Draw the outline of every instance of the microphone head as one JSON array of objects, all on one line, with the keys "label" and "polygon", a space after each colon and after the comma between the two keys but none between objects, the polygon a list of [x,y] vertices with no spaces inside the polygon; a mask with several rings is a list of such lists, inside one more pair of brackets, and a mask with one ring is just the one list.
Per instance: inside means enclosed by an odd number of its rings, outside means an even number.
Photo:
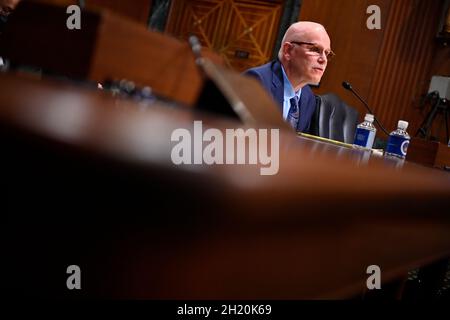
[{"label": "microphone head", "polygon": [[352,89],[352,87],[350,83],[346,81],[345,81],[341,83],[343,84],[342,85],[345,89],[350,90]]},{"label": "microphone head", "polygon": [[192,46],[198,45],[199,43],[199,41],[197,37],[193,35],[190,35],[188,39],[189,44]]},{"label": "microphone head", "polygon": [[191,35],[188,40],[192,50],[197,57],[199,57],[201,53],[201,45],[198,38],[196,36],[192,35]]}]

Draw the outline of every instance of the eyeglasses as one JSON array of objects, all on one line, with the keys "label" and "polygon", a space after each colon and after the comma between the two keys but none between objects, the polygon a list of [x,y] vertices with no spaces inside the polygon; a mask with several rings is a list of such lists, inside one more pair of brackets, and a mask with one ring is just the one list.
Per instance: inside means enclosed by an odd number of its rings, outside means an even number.
[{"label": "eyeglasses", "polygon": [[290,41],[289,43],[293,44],[302,45],[307,45],[308,47],[308,53],[309,53],[316,56],[322,56],[324,52],[325,54],[325,56],[328,62],[329,61],[336,55],[332,50],[325,50],[317,46],[317,44],[308,42]]}]

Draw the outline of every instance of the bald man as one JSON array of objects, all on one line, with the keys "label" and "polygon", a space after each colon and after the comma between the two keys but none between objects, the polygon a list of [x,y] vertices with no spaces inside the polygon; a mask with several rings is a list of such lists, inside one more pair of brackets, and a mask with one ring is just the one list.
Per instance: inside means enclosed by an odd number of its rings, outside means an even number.
[{"label": "bald man", "polygon": [[284,119],[298,132],[309,132],[310,129],[311,119],[316,107],[316,99],[308,84],[318,84],[327,66],[327,64],[334,54],[331,49],[331,41],[324,27],[320,24],[312,22],[298,22],[291,25],[284,35],[277,59],[264,65],[247,70],[244,74],[254,77],[261,82],[261,83],[279,105],[281,111]]}]

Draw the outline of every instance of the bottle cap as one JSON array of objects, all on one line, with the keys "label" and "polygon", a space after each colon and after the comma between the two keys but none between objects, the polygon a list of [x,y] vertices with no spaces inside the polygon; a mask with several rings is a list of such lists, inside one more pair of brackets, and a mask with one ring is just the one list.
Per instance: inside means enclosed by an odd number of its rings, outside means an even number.
[{"label": "bottle cap", "polygon": [[401,130],[406,130],[409,124],[407,121],[399,120],[398,123],[398,128],[403,129]]},{"label": "bottle cap", "polygon": [[374,115],[370,114],[366,114],[364,120],[366,121],[373,122],[374,120]]}]

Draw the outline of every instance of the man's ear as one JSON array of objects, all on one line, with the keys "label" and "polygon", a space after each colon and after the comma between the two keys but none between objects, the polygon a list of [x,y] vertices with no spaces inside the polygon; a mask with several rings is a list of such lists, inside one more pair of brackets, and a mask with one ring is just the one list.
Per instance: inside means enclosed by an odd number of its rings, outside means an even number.
[{"label": "man's ear", "polygon": [[284,59],[289,60],[290,60],[291,56],[291,49],[292,49],[290,44],[286,42],[282,44],[282,52]]}]

